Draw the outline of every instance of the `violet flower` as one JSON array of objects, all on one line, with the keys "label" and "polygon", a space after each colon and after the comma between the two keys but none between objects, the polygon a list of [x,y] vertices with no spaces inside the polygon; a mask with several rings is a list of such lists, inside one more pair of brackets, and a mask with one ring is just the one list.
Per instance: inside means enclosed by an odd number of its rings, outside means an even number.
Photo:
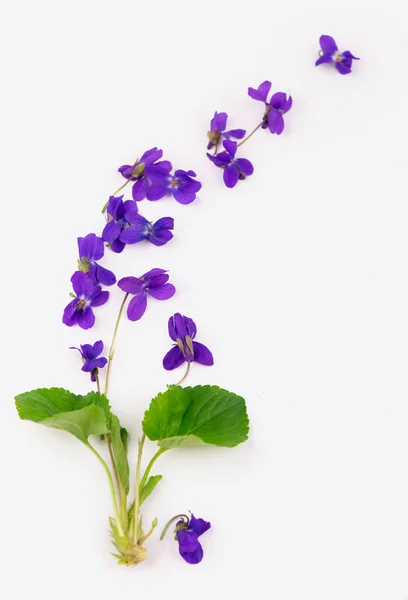
[{"label": "violet flower", "polygon": [[113,285],[116,281],[116,277],[113,272],[99,265],[96,261],[101,259],[104,254],[104,245],[102,237],[98,237],[93,233],[91,233],[84,237],[77,237],[79,255],[78,266],[80,270],[87,274],[92,280],[95,285],[99,283],[106,286]]},{"label": "violet flower", "polygon": [[72,326],[77,324],[83,329],[88,329],[94,326],[95,318],[92,308],[100,306],[106,303],[109,297],[109,291],[102,291],[101,285],[95,285],[89,276],[81,271],[77,271],[72,275],[71,280],[76,297],[65,307],[63,315],[63,323],[68,326]]},{"label": "violet flower", "polygon": [[202,561],[203,555],[203,549],[198,539],[203,534],[211,527],[211,523],[206,521],[201,518],[196,518],[192,513],[189,523],[186,523],[182,520],[176,524],[176,533],[180,554],[184,560],[190,564],[196,564]]},{"label": "violet flower", "polygon": [[154,147],[144,153],[140,159],[133,165],[122,165],[118,170],[125,178],[135,181],[132,190],[132,196],[135,201],[140,201],[145,198],[154,178],[167,175],[173,167],[169,161],[164,161],[156,162],[163,156],[163,151]]},{"label": "violet flower", "polygon": [[172,370],[180,366],[185,362],[190,363],[193,361],[203,365],[210,366],[214,364],[212,353],[206,346],[198,342],[194,341],[197,331],[196,325],[193,320],[178,313],[169,318],[168,325],[168,329],[170,337],[176,344],[172,348],[165,356],[163,360],[163,365],[166,370]]},{"label": "violet flower", "polygon": [[193,171],[176,170],[173,175],[169,174],[155,175],[152,184],[147,193],[147,199],[153,201],[159,200],[168,194],[172,194],[175,200],[184,205],[186,205],[194,201],[197,193],[201,188],[201,183],[193,179],[197,174]]},{"label": "violet flower", "polygon": [[224,112],[220,113],[215,112],[214,116],[210,122],[210,131],[208,131],[207,136],[209,140],[207,147],[207,149],[211,149],[214,145],[217,148],[222,138],[228,139],[228,141],[231,137],[237,139],[241,139],[246,135],[246,130],[242,129],[237,129],[233,130],[225,131],[228,117],[227,113]]},{"label": "violet flower", "polygon": [[269,102],[267,102],[267,97],[271,88],[271,82],[265,81],[256,89],[252,88],[248,88],[248,95],[254,99],[265,103],[265,112],[263,117],[262,126],[263,130],[268,127],[271,133],[279,135],[284,131],[284,122],[283,115],[291,109],[292,105],[292,97],[280,92],[273,94]]},{"label": "violet flower", "polygon": [[132,200],[123,201],[123,195],[118,197],[110,196],[107,208],[108,221],[102,233],[102,238],[104,242],[108,243],[112,251],[119,253],[123,251],[125,244],[120,238],[122,231],[131,224],[129,222],[137,216],[138,210],[136,202]]},{"label": "violet flower", "polygon": [[105,357],[100,357],[100,355],[103,351],[104,345],[101,340],[96,342],[93,345],[89,344],[80,345],[80,348],[74,347],[70,347],[70,349],[75,349],[79,351],[82,357],[83,365],[81,370],[85,372],[89,372],[91,375],[91,381],[95,382],[97,380],[97,376],[100,369],[104,368],[108,361]]},{"label": "violet flower", "polygon": [[354,60],[361,60],[356,57],[348,50],[341,53],[338,50],[335,40],[330,36],[326,35],[322,35],[319,41],[321,49],[320,57],[315,63],[316,66],[326,63],[333,64],[341,75],[349,74],[351,72],[352,62]]},{"label": "violet flower", "polygon": [[165,244],[173,238],[173,235],[171,231],[174,227],[174,219],[170,217],[163,217],[154,223],[149,221],[140,214],[132,215],[131,221],[131,225],[123,230],[119,239],[126,244],[132,244],[147,240],[157,246],[161,246]]},{"label": "violet flower", "polygon": [[253,173],[254,169],[252,164],[248,159],[242,158],[234,158],[237,150],[237,143],[226,139],[223,144],[225,150],[213,156],[211,154],[207,153],[208,158],[218,167],[223,169],[223,178],[225,185],[229,188],[233,188],[237,184],[238,180],[242,180]]},{"label": "violet flower", "polygon": [[125,292],[134,296],[130,302],[127,311],[128,318],[132,321],[136,321],[140,319],[145,312],[147,305],[147,296],[148,294],[154,298],[160,300],[166,300],[170,298],[174,295],[176,290],[174,286],[168,282],[169,277],[164,269],[155,268],[138,278],[130,276],[122,278],[118,283],[118,287]]}]

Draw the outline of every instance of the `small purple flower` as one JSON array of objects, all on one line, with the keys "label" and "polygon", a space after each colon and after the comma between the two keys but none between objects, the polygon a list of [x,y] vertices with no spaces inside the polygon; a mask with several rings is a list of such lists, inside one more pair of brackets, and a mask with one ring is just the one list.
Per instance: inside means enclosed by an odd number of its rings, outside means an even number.
[{"label": "small purple flower", "polygon": [[93,232],[83,238],[81,237],[77,238],[79,255],[78,266],[80,270],[87,274],[92,280],[95,285],[99,283],[106,286],[112,285],[116,282],[116,278],[113,272],[103,267],[96,262],[102,258],[104,254],[104,245],[102,237],[97,237]]},{"label": "small purple flower", "polygon": [[133,165],[122,165],[118,170],[125,178],[135,181],[132,190],[132,196],[135,201],[140,201],[145,198],[153,180],[157,177],[167,176],[173,167],[169,161],[164,161],[156,162],[163,156],[163,151],[154,147],[144,153],[140,159]]},{"label": "small purple flower", "polygon": [[316,66],[326,63],[333,64],[339,73],[344,75],[351,73],[352,61],[355,60],[361,60],[356,57],[349,51],[339,52],[335,40],[330,36],[326,35],[322,35],[319,41],[321,50],[319,59],[315,63]]},{"label": "small purple flower", "polygon": [[136,321],[140,319],[145,312],[147,304],[147,294],[158,300],[166,300],[170,298],[174,295],[176,290],[174,286],[168,282],[169,277],[164,269],[155,268],[138,278],[130,276],[122,278],[118,283],[118,287],[125,292],[134,296],[130,302],[127,311],[128,318],[132,321]]},{"label": "small purple flower", "polygon": [[97,376],[100,369],[104,368],[107,363],[107,359],[104,357],[100,357],[100,355],[103,351],[104,345],[101,340],[96,342],[92,345],[88,344],[81,345],[80,348],[74,347],[70,347],[70,349],[75,349],[79,351],[81,355],[83,363],[82,371],[86,372],[91,373],[91,381],[95,382],[97,380]]},{"label": "small purple flower", "polygon": [[197,193],[201,188],[201,183],[193,179],[197,174],[193,171],[176,170],[174,174],[164,174],[161,176],[156,176],[150,188],[147,193],[147,199],[153,201],[158,200],[171,193],[176,201],[184,205],[186,205],[194,201]]},{"label": "small purple flower", "polygon": [[292,97],[280,92],[273,94],[269,102],[267,102],[267,97],[271,88],[271,82],[265,81],[256,89],[252,88],[248,88],[248,95],[254,99],[265,103],[265,112],[263,117],[262,128],[264,129],[268,127],[271,133],[279,135],[284,131],[284,122],[283,115],[291,109],[292,105]]},{"label": "small purple flower", "polygon": [[172,370],[178,367],[185,362],[190,363],[194,361],[203,365],[210,366],[214,364],[212,353],[206,346],[198,342],[194,341],[197,331],[196,325],[193,320],[178,313],[169,318],[168,325],[168,329],[170,337],[176,344],[172,348],[165,356],[163,360],[163,365],[166,370]]},{"label": "small purple flower", "polygon": [[77,324],[83,329],[88,329],[94,326],[95,318],[92,308],[100,306],[106,303],[109,297],[109,291],[102,291],[101,285],[95,285],[90,277],[81,271],[77,271],[72,275],[71,280],[76,297],[65,307],[63,315],[63,323],[68,326],[72,326]]},{"label": "small purple flower", "polygon": [[102,238],[104,242],[108,243],[114,252],[119,253],[123,251],[125,244],[120,238],[122,231],[130,225],[131,220],[137,217],[138,209],[136,202],[132,200],[123,201],[123,195],[118,197],[110,196],[107,208],[108,221],[102,233]]},{"label": "small purple flower", "polygon": [[196,564],[202,561],[203,555],[203,549],[198,539],[203,534],[211,527],[211,523],[206,521],[201,518],[196,518],[192,513],[189,523],[185,523],[183,519],[176,524],[176,533],[180,554],[184,560],[190,564]]},{"label": "small purple flower", "polygon": [[237,147],[237,143],[226,139],[223,143],[225,150],[213,156],[207,153],[208,158],[218,167],[223,168],[223,177],[225,185],[229,188],[233,188],[237,184],[238,180],[242,180],[253,173],[254,169],[252,164],[248,159],[242,158],[235,158]]},{"label": "small purple flower", "polygon": [[245,135],[246,131],[242,129],[237,129],[233,130],[225,131],[228,117],[227,113],[224,112],[220,113],[215,112],[213,117],[210,123],[210,131],[208,131],[207,136],[209,140],[207,147],[207,149],[211,149],[214,145],[217,148],[222,138],[222,137],[229,140],[231,137],[237,139],[242,139]]},{"label": "small purple flower", "polygon": [[131,225],[123,230],[120,236],[120,241],[126,244],[132,244],[147,240],[157,246],[161,246],[165,244],[173,238],[173,235],[171,231],[174,227],[174,219],[170,217],[164,217],[153,223],[149,221],[140,214],[132,215],[131,221]]}]

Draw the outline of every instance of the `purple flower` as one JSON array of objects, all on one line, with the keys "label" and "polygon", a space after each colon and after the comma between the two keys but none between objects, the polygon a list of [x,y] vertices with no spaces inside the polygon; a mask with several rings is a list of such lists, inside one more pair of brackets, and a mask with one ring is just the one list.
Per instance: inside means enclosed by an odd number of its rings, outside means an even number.
[{"label": "purple flower", "polygon": [[267,97],[271,88],[271,82],[265,81],[256,89],[252,88],[248,88],[248,95],[254,99],[265,103],[265,112],[263,117],[262,128],[269,127],[270,132],[279,135],[283,132],[284,124],[283,114],[287,113],[292,108],[292,97],[280,92],[273,94],[269,102],[267,102]]},{"label": "purple flower", "polygon": [[196,518],[192,513],[189,523],[187,523],[183,520],[178,522],[176,526],[176,533],[180,554],[184,560],[190,564],[196,564],[202,561],[203,555],[203,549],[198,539],[203,534],[211,527],[211,523],[206,521],[201,518]]},{"label": "purple flower", "polygon": [[330,63],[334,65],[340,74],[350,74],[353,60],[360,60],[360,59],[352,55],[350,51],[339,52],[335,41],[331,36],[323,35],[319,39],[321,50],[319,59],[314,64],[318,66],[324,63]]},{"label": "purple flower", "polygon": [[123,278],[118,283],[119,288],[129,294],[134,295],[128,306],[127,313],[129,320],[136,321],[142,317],[146,309],[147,303],[147,294],[159,300],[166,300],[170,298],[174,295],[176,290],[173,284],[167,283],[169,278],[165,270],[161,269],[155,268],[138,278],[132,276]]},{"label": "purple flower", "polygon": [[164,217],[153,223],[149,221],[140,214],[136,214],[130,219],[131,225],[123,230],[120,236],[120,241],[126,244],[132,244],[147,240],[157,246],[161,246],[165,244],[173,238],[173,235],[171,231],[174,227],[174,219],[170,217]]},{"label": "purple flower", "polygon": [[132,190],[132,196],[135,201],[140,201],[145,198],[153,180],[158,177],[168,175],[172,168],[170,161],[164,161],[156,162],[163,156],[163,151],[154,147],[144,153],[140,159],[138,159],[134,165],[123,165],[118,170],[125,178],[135,181]]},{"label": "purple flower", "polygon": [[92,280],[95,285],[99,283],[108,286],[112,285],[116,282],[116,278],[113,272],[99,265],[96,261],[101,259],[104,254],[104,245],[102,237],[97,237],[93,232],[83,238],[81,237],[77,238],[79,255],[78,266],[80,270],[87,274]]},{"label": "purple flower", "polygon": [[193,320],[178,313],[169,318],[168,325],[168,329],[170,337],[176,343],[163,359],[163,365],[166,370],[172,370],[178,367],[185,362],[190,363],[194,361],[206,366],[210,366],[214,364],[213,358],[212,354],[208,348],[199,342],[193,341],[197,333],[197,329]]},{"label": "purple flower", "polygon": [[106,303],[109,297],[109,291],[102,291],[101,285],[95,285],[90,277],[81,271],[77,271],[72,275],[71,280],[75,294],[74,299],[65,307],[63,315],[63,323],[68,326],[72,326],[77,324],[83,329],[87,329],[92,328],[95,322],[95,318],[92,307],[97,307]]},{"label": "purple flower", "polygon": [[242,129],[237,129],[233,130],[225,131],[228,117],[227,113],[224,112],[220,113],[215,112],[214,116],[210,122],[210,131],[208,131],[207,136],[209,140],[207,147],[207,149],[211,149],[213,146],[218,147],[222,137],[229,140],[232,137],[236,139],[242,139],[245,135],[246,131]]},{"label": "purple flower", "polygon": [[99,369],[104,368],[107,363],[107,359],[99,356],[103,352],[104,345],[101,340],[92,345],[88,344],[81,345],[80,348],[72,347],[69,349],[75,349],[79,351],[81,355],[83,363],[82,371],[91,373],[91,381],[96,382]]},{"label": "purple flower", "polygon": [[173,175],[167,173],[160,176],[156,176],[147,194],[147,199],[153,201],[159,200],[169,193],[171,193],[176,201],[184,205],[188,204],[195,200],[196,194],[201,188],[201,183],[192,178],[197,174],[193,171],[176,170]]},{"label": "purple flower", "polygon": [[138,210],[136,202],[131,200],[123,201],[123,195],[118,197],[110,196],[107,208],[108,221],[102,233],[102,239],[110,245],[111,250],[117,253],[122,252],[125,246],[124,242],[119,239],[123,230],[130,225],[130,221],[137,216]]},{"label": "purple flower", "polygon": [[223,168],[223,177],[225,185],[229,188],[233,188],[237,183],[239,179],[244,179],[252,174],[254,169],[252,164],[248,159],[242,158],[235,158],[237,147],[237,143],[226,139],[223,143],[225,150],[213,156],[207,153],[208,158],[218,167]]}]

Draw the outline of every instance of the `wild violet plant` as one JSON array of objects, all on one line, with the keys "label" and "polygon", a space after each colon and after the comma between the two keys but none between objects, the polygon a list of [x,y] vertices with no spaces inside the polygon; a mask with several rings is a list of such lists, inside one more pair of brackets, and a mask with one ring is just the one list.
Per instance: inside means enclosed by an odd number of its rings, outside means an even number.
[{"label": "wild violet plant", "polygon": [[[192,319],[177,313],[169,318],[167,326],[172,346],[163,358],[163,367],[169,371],[185,365],[185,373],[176,385],[170,385],[152,399],[143,419],[138,445],[135,474],[132,479],[128,458],[128,433],[112,410],[109,387],[118,329],[125,310],[129,321],[139,321],[147,311],[154,310],[154,301],[164,301],[175,295],[176,289],[165,269],[155,268],[141,275],[130,274],[117,280],[115,274],[100,264],[106,248],[120,254],[127,245],[146,242],[162,247],[173,238],[174,220],[166,216],[152,223],[139,213],[137,202],[145,199],[155,201],[169,195],[183,205],[194,201],[201,185],[193,171],[176,170],[173,174],[171,162],[162,160],[162,151],[153,147],[132,165],[124,165],[118,169],[126,181],[109,199],[103,209],[107,221],[99,236],[94,233],[78,238],[78,266],[71,278],[72,298],[63,311],[63,323],[68,327],[77,326],[85,330],[94,327],[98,307],[106,303],[110,294],[105,288],[116,284],[123,293],[108,354],[104,355],[103,340],[70,348],[79,352],[83,371],[89,374],[91,383],[95,388],[85,395],[79,395],[58,387],[36,389],[16,396],[16,405],[20,418],[69,432],[94,454],[106,473],[114,511],[110,521],[112,539],[117,551],[115,555],[120,564],[135,565],[146,559],[147,551],[145,544],[157,526],[157,518],[146,531],[142,523],[142,506],[162,479],[162,474],[152,474],[152,470],[160,456],[171,449],[210,444],[222,447],[234,447],[247,439],[249,427],[245,403],[242,397],[214,385],[182,386],[189,373],[193,362],[208,366],[213,364],[212,352],[196,338],[198,328]],[[210,528],[210,523],[192,515],[179,514],[169,520],[162,536],[172,524],[181,556],[190,564],[201,562],[203,549],[198,538]],[[143,452],[147,440],[157,443],[157,451],[147,465],[143,466]],[[103,441],[103,452],[99,453],[89,436],[100,436]],[[132,199],[124,200],[119,194],[128,184],[132,185]]]},{"label": "wild violet plant", "polygon": [[[146,152],[132,164],[123,165],[118,169],[126,181],[109,198],[102,210],[107,221],[99,237],[94,232],[78,239],[78,268],[72,276],[72,299],[63,311],[63,323],[70,327],[76,325],[85,330],[93,328],[96,318],[93,311],[108,301],[110,292],[101,288],[116,284],[124,293],[119,309],[108,354],[104,356],[103,340],[70,348],[79,351],[83,371],[90,374],[91,383],[97,386],[86,395],[78,395],[61,388],[41,388],[16,396],[16,405],[20,418],[70,432],[91,451],[101,464],[107,476],[114,514],[110,519],[111,535],[117,551],[115,555],[120,564],[135,565],[145,560],[147,553],[145,543],[159,523],[155,518],[147,532],[143,528],[141,507],[160,482],[162,475],[150,475],[160,455],[172,449],[210,444],[222,447],[235,447],[248,438],[249,425],[244,398],[214,385],[182,387],[194,362],[207,366],[213,365],[213,354],[203,343],[196,341],[197,327],[192,319],[177,313],[168,319],[168,332],[173,345],[163,358],[163,367],[170,371],[186,364],[185,373],[177,384],[169,386],[152,399],[141,425],[142,432],[139,438],[132,500],[130,471],[128,459],[128,432],[111,409],[109,386],[118,328],[125,309],[130,322],[143,318],[149,304],[155,300],[164,301],[175,295],[176,289],[165,269],[154,268],[142,275],[126,276],[117,281],[115,274],[99,264],[107,247],[118,255],[129,245],[145,242],[161,247],[173,238],[174,221],[172,217],[163,217],[154,223],[140,215],[137,203],[145,199],[154,202],[170,194],[179,203],[186,205],[194,201],[201,187],[194,171],[172,170],[172,163],[162,159],[162,151],[155,147]],[[225,185],[230,188],[254,173],[253,165],[248,159],[236,156],[238,149],[260,129],[269,129],[270,133],[280,135],[285,128],[284,115],[292,108],[292,98],[281,91],[268,98],[272,82],[265,81],[256,88],[248,88],[248,96],[264,104],[264,113],[260,122],[247,136],[244,129],[227,129],[228,113],[215,111],[208,133],[207,156],[222,171]],[[199,563],[203,557],[203,549],[199,539],[212,525],[191,513],[173,516],[164,527],[161,540],[172,524],[181,556],[190,564]],[[359,60],[348,51],[339,54],[334,38],[324,35],[320,37],[321,52],[316,64],[331,63],[342,74],[351,73],[352,60]],[[157,443],[158,449],[148,464],[142,469],[143,453],[146,439]],[[104,443],[106,460],[88,440],[91,435],[100,436]],[[119,193],[131,183],[132,199],[125,200]]]}]

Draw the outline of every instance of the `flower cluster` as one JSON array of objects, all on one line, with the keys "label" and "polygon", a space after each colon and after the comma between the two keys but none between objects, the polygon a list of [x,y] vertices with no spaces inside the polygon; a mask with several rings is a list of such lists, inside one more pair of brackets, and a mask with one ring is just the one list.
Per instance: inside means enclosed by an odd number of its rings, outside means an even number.
[{"label": "flower cluster", "polygon": [[[214,148],[213,154],[207,153],[208,158],[212,161],[215,166],[223,170],[223,178],[225,185],[229,188],[235,187],[239,180],[244,180],[254,172],[253,164],[246,158],[236,158],[237,149],[245,143],[260,128],[264,129],[268,128],[270,132],[279,135],[283,132],[284,126],[283,115],[289,111],[292,105],[292,98],[281,92],[274,93],[268,102],[267,98],[271,87],[271,82],[265,81],[256,88],[248,87],[248,95],[253,99],[263,102],[265,107],[264,113],[261,121],[246,138],[244,129],[236,129],[225,131],[228,117],[227,113],[215,113],[210,123],[210,130],[207,134],[209,141],[207,150]],[[221,141],[224,149],[217,153]],[[240,144],[230,138],[241,139]]]},{"label": "flower cluster", "polygon": [[341,53],[339,51],[335,40],[330,36],[326,35],[322,35],[319,40],[321,49],[319,58],[315,63],[316,67],[322,64],[329,64],[334,65],[338,72],[343,75],[351,73],[353,60],[361,60],[356,57],[348,50]]}]

